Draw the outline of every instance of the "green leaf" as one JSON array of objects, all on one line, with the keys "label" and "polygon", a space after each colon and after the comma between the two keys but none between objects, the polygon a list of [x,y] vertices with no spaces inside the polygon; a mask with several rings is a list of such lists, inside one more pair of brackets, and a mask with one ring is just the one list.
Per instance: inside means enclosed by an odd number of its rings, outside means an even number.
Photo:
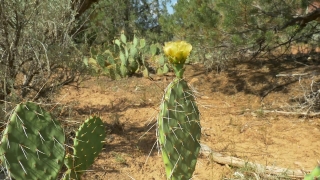
[{"label": "green leaf", "polygon": [[138,44],[138,40],[135,35],[133,41],[133,45],[135,48]]},{"label": "green leaf", "polygon": [[106,59],[108,63],[111,64],[115,64],[115,61],[113,55],[110,50],[106,50],[103,54],[105,58],[105,61]]},{"label": "green leaf", "polygon": [[165,63],[163,67],[163,73],[165,74],[169,72],[169,68],[167,63]]},{"label": "green leaf", "polygon": [[161,66],[163,66],[165,62],[165,60],[164,56],[161,55],[158,60],[158,64]]},{"label": "green leaf", "polygon": [[120,48],[121,43],[117,38],[115,41],[115,44],[119,46]]},{"label": "green leaf", "polygon": [[99,54],[98,56],[97,54],[97,60],[96,58],[98,65],[99,63],[100,67],[105,67],[105,59],[103,55]]},{"label": "green leaf", "polygon": [[129,57],[128,61],[130,62],[128,63],[136,62],[134,58],[133,57]]},{"label": "green leaf", "polygon": [[148,78],[149,76],[149,72],[147,68],[144,68],[143,73],[143,77]]},{"label": "green leaf", "polygon": [[123,48],[124,48],[125,56],[126,60],[127,59],[129,58],[129,54],[128,49],[125,45]]},{"label": "green leaf", "polygon": [[136,61],[132,61],[131,63],[130,61],[129,68],[130,74],[134,74],[138,69],[138,63]]},{"label": "green leaf", "polygon": [[115,61],[113,57],[111,56],[109,56],[108,59],[107,59],[110,64],[115,64]]},{"label": "green leaf", "polygon": [[128,70],[126,66],[122,65],[120,67],[121,77],[127,77],[128,74]]},{"label": "green leaf", "polygon": [[121,41],[126,44],[127,40],[126,36],[122,33],[120,37]]},{"label": "green leaf", "polygon": [[87,67],[88,65],[88,58],[86,56],[83,60],[84,63]]},{"label": "green leaf", "polygon": [[140,39],[140,47],[141,49],[144,48],[146,44],[145,39]]},{"label": "green leaf", "polygon": [[93,57],[97,55],[98,53],[98,51],[94,48],[91,47],[90,50],[91,57]]},{"label": "green leaf", "polygon": [[150,46],[150,49],[152,56],[155,56],[157,52],[157,45],[153,44]]},{"label": "green leaf", "polygon": [[120,50],[120,55],[121,65],[127,65],[127,63],[124,53],[121,51]]},{"label": "green leaf", "polygon": [[137,51],[137,47],[136,49],[133,45],[130,49],[130,55],[131,57],[135,57],[137,53],[138,49]]},{"label": "green leaf", "polygon": [[164,74],[162,68],[158,68],[157,71],[157,75],[162,76]]},{"label": "green leaf", "polygon": [[107,67],[109,74],[110,78],[113,80],[117,79],[116,78],[117,73],[116,68],[116,64],[112,65],[111,65]]}]

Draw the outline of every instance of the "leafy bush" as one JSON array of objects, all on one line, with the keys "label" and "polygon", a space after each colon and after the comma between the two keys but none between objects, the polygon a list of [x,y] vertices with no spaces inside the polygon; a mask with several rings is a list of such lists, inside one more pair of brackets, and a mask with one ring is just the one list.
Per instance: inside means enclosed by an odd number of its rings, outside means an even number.
[{"label": "leafy bush", "polygon": [[14,0],[12,1],[1,1],[0,6],[0,62],[0,100],[10,101],[19,100],[23,98],[34,98],[47,97],[49,93],[61,86],[75,81],[83,68],[83,64],[79,62],[81,59],[72,41],[72,32],[76,25],[75,17],[77,4],[70,0],[46,0],[38,1]]}]

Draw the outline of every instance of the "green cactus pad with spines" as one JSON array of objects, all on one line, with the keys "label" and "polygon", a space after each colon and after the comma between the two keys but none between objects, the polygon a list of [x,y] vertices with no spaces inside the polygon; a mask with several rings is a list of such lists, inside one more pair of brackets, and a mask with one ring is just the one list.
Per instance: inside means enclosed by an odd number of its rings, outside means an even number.
[{"label": "green cactus pad with spines", "polygon": [[168,179],[177,180],[187,180],[191,178],[196,166],[197,158],[200,148],[200,142],[201,130],[199,113],[192,90],[189,87],[186,81],[180,78],[175,78],[168,86],[165,92],[165,94],[160,107],[160,112],[158,122],[158,139],[160,143],[163,159]]},{"label": "green cactus pad with spines", "polygon": [[129,70],[128,70],[127,66],[121,65],[120,68],[120,73],[121,77],[127,77],[128,73]]},{"label": "green cactus pad with spines", "polygon": [[[105,129],[103,123],[99,117],[93,116],[95,117],[91,117],[84,122],[76,133],[76,136],[74,140],[74,145],[73,150],[74,148],[73,156],[72,167],[70,172],[73,177],[72,173],[76,172],[76,177],[80,178],[81,174],[87,170],[93,163],[96,158],[102,150],[104,144],[104,140],[106,136]],[[69,167],[71,163],[69,158],[68,163]],[[66,178],[68,179],[69,175],[67,171]],[[69,169],[70,171],[70,166]]]},{"label": "green cactus pad with spines", "polygon": [[64,132],[59,123],[51,117],[51,115],[39,106],[31,102],[27,102],[25,103],[18,104],[12,113],[3,134],[0,146],[0,157],[3,164],[9,172],[11,177],[18,179],[47,180],[56,180],[58,174],[61,168],[65,154],[64,144],[65,140]]}]

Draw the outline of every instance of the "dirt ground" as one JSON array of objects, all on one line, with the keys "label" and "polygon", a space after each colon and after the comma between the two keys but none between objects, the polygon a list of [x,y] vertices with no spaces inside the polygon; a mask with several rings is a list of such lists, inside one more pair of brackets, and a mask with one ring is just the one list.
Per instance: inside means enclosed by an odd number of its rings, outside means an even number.
[{"label": "dirt ground", "polygon": [[[300,84],[297,77],[277,77],[276,74],[290,74],[298,72],[305,73],[320,71],[319,65],[305,65],[309,62],[300,63],[285,61],[280,62],[276,61],[243,63],[223,72],[208,71],[202,64],[187,65],[185,78],[196,91],[197,100],[201,115],[202,134],[201,143],[206,145],[216,152],[264,165],[303,170],[310,170],[314,168],[320,158],[319,148],[320,144],[320,121],[319,116],[309,117],[298,115],[286,115],[266,111],[271,110],[289,111],[293,109],[294,102],[290,103],[290,99],[295,99],[301,92]],[[174,76],[152,76],[153,80],[141,77],[133,77],[112,82],[108,77],[92,77],[82,83],[79,87],[67,86],[62,89],[57,99],[64,107],[61,113],[69,122],[81,122],[91,114],[99,114],[105,123],[108,134],[104,148],[97,160],[90,170],[84,174],[84,179],[127,180],[165,180],[164,164],[157,148],[155,127],[156,119],[164,89]],[[249,170],[243,171],[231,166],[216,163],[210,156],[200,154],[193,180],[241,179],[241,175],[255,174]],[[283,179],[280,177],[272,177],[276,179]]]}]

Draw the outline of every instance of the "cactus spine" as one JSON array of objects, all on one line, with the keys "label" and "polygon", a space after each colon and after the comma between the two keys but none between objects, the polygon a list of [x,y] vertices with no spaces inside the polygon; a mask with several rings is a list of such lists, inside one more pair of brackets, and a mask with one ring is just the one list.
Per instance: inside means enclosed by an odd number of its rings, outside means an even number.
[{"label": "cactus spine", "polygon": [[66,157],[65,164],[68,169],[65,175],[64,179],[67,180],[71,179],[80,180],[81,174],[91,166],[98,155],[102,149],[106,135],[103,123],[99,117],[94,116],[88,119],[80,126],[78,131],[76,132],[76,136],[74,140],[73,155],[72,157],[69,153]]},{"label": "cactus spine", "polygon": [[173,68],[177,77],[169,84],[165,91],[165,93],[160,106],[160,111],[158,119],[158,126],[157,133],[158,139],[162,153],[163,160],[165,165],[166,174],[168,179],[177,180],[190,180],[195,169],[198,154],[200,150],[200,142],[201,130],[199,113],[192,90],[189,87],[187,83],[183,78],[183,74],[184,70],[183,66],[186,59],[190,53],[192,46],[184,41],[179,42],[172,42],[165,44],[164,51],[168,57],[173,66]]},{"label": "cactus spine", "polygon": [[77,132],[74,141],[73,157],[69,153],[65,158],[65,150],[64,146],[65,140],[65,136],[63,130],[58,122],[47,112],[38,105],[31,102],[17,104],[11,115],[3,134],[0,146],[0,159],[8,171],[10,176],[16,179],[56,180],[64,161],[68,169],[65,175],[65,179],[79,180],[82,173],[90,166],[91,166],[101,150],[103,146],[103,142],[106,136],[103,123],[99,117],[91,117],[82,124]]},{"label": "cactus spine", "polygon": [[36,104],[29,102],[18,104],[11,114],[10,119],[5,130],[1,141],[0,150],[1,160],[9,172],[11,177],[18,179],[50,180],[51,179],[55,180],[61,168],[65,153],[64,145],[65,137],[62,129],[57,121],[51,117],[49,113]]}]

